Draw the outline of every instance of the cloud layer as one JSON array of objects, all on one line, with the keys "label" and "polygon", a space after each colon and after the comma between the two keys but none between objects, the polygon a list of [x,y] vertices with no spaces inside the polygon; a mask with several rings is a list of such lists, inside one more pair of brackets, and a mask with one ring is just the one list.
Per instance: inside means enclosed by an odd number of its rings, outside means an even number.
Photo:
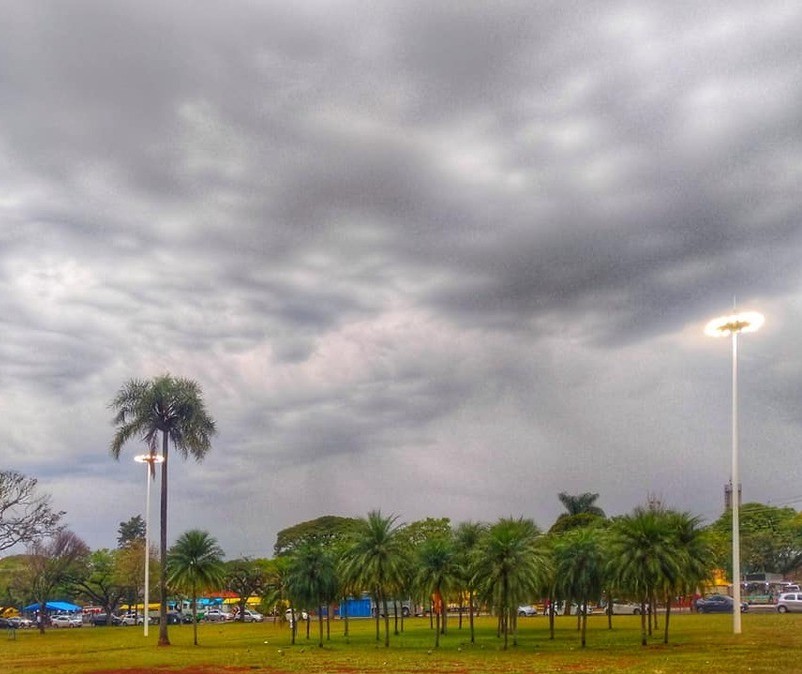
[{"label": "cloud layer", "polygon": [[730,458],[730,354],[727,346],[702,336],[704,321],[737,303],[767,313],[765,330],[742,340],[741,438],[744,499],[797,504],[802,358],[799,354],[802,148],[802,75],[798,53],[802,9],[789,2],[631,3],[312,2],[295,5],[241,2],[35,3],[6,2],[0,33],[0,447],[6,466],[36,476],[90,546],[114,546],[118,523],[144,510],[144,476],[129,447],[118,464],[107,455],[113,429],[108,404],[124,381],[168,372],[198,380],[221,432],[205,463],[172,464],[171,539],[192,526],[210,530],[230,555],[270,555],[277,530],[323,514],[361,515],[376,507],[410,521],[430,515],[462,520],[524,514],[547,528],[561,510],[556,493],[594,491],[610,515],[628,511],[651,494],[712,520],[721,511]]}]

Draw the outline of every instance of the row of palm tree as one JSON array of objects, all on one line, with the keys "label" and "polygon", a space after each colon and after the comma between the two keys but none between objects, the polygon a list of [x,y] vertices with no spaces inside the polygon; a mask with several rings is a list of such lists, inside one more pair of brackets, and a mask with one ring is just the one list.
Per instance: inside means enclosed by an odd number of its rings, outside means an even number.
[{"label": "row of palm tree", "polygon": [[[586,644],[587,607],[605,598],[626,597],[641,603],[642,644],[656,625],[656,613],[647,611],[647,606],[666,606],[664,639],[667,643],[672,603],[677,596],[693,593],[712,573],[710,547],[697,518],[686,513],[646,507],[610,521],[602,517],[590,525],[544,535],[528,518],[502,518],[492,525],[470,522],[410,545],[396,516],[373,511],[334,547],[311,542],[300,546],[286,558],[286,597],[296,607],[319,613],[319,645],[323,645],[323,613],[331,615],[331,605],[339,598],[367,591],[375,605],[376,639],[381,640],[380,620],[384,621],[384,645],[389,647],[391,607],[399,597],[415,597],[431,608],[436,648],[446,630],[447,606],[468,600],[471,642],[474,638],[473,613],[475,602],[487,607],[498,617],[498,633],[506,649],[510,639],[516,644],[519,605],[547,597],[550,607],[561,601],[579,605],[578,624],[583,648]],[[550,613],[550,631],[554,637],[554,611]]]}]

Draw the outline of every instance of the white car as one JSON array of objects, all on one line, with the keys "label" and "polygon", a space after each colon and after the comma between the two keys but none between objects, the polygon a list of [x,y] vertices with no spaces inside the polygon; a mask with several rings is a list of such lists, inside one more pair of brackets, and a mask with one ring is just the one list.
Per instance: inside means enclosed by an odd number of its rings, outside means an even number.
[{"label": "white car", "polygon": [[243,622],[264,622],[264,617],[261,613],[247,609],[243,612]]},{"label": "white car", "polygon": [[233,614],[219,609],[210,609],[204,613],[203,620],[209,622],[223,622],[231,620],[233,618]]},{"label": "white car", "polygon": [[140,614],[129,613],[122,615],[119,619],[119,624],[123,626],[135,626],[144,624],[144,617]]},{"label": "white car", "polygon": [[802,593],[798,592],[788,592],[780,594],[780,595],[777,601],[777,610],[779,613],[794,612],[802,612]]},{"label": "white car", "polygon": [[518,607],[517,611],[519,616],[524,617],[529,617],[537,615],[537,610],[535,606],[531,605],[523,605]]},{"label": "white car", "polygon": [[82,627],[83,623],[81,617],[79,616],[61,614],[59,615],[51,616],[50,623],[52,627],[57,628],[67,627],[69,628]]},{"label": "white car", "polygon": [[[642,609],[641,604],[630,602],[618,602],[614,601],[610,606],[608,610],[610,612],[614,615],[640,615]],[[648,613],[648,604],[645,609]]]}]

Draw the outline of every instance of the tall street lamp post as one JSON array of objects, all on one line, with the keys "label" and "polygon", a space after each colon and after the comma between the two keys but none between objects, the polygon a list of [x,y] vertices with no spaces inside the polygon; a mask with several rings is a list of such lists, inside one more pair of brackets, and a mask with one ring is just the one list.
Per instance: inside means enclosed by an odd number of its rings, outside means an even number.
[{"label": "tall street lamp post", "polygon": [[732,474],[731,478],[732,550],[733,604],[733,634],[741,634],[741,629],[740,532],[739,521],[739,494],[738,425],[737,337],[739,333],[754,332],[762,326],[765,320],[764,316],[757,312],[741,312],[713,319],[705,326],[705,334],[714,337],[731,337],[732,345]]},{"label": "tall street lamp post", "polygon": [[133,457],[135,461],[146,464],[146,503],[145,526],[144,565],[144,597],[143,628],[144,636],[148,637],[149,615],[149,534],[151,480],[155,473],[155,465],[164,461],[163,457],[154,453],[139,455]]}]

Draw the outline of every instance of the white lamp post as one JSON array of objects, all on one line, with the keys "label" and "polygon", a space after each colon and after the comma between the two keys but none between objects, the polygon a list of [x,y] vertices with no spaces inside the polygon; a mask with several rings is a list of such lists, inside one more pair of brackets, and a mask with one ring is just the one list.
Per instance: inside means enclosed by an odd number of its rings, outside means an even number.
[{"label": "white lamp post", "polygon": [[146,512],[145,521],[144,570],[144,601],[143,624],[144,636],[148,637],[149,615],[149,530],[150,508],[150,486],[152,477],[155,471],[154,466],[164,461],[164,457],[151,452],[150,454],[138,455],[134,457],[135,461],[146,464]]},{"label": "white lamp post", "polygon": [[762,326],[765,320],[764,316],[757,312],[741,312],[713,319],[707,324],[704,331],[706,335],[714,337],[731,337],[732,341],[732,494],[731,502],[732,520],[733,612],[733,634],[741,634],[741,619],[740,546],[739,523],[739,474],[738,451],[738,399],[737,376],[737,337],[739,333],[756,331]]}]

